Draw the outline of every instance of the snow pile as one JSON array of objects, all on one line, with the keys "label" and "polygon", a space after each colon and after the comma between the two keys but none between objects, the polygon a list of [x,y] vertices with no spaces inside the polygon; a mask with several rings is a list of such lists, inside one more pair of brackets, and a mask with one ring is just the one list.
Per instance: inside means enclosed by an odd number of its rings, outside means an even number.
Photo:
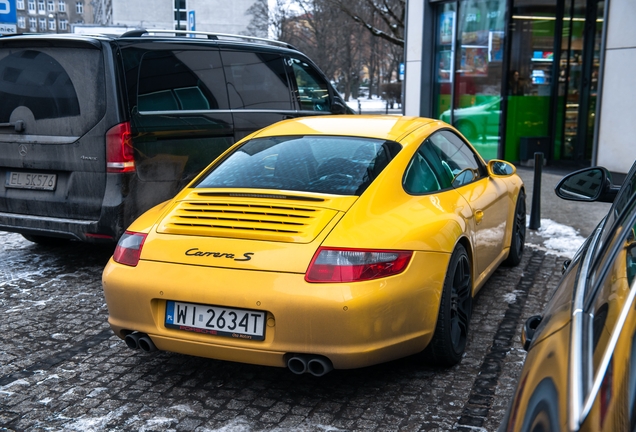
[{"label": "snow pile", "polygon": [[541,225],[537,232],[541,237],[545,238],[543,245],[547,253],[572,258],[585,240],[575,229],[569,226],[563,225],[549,219],[541,219]]}]

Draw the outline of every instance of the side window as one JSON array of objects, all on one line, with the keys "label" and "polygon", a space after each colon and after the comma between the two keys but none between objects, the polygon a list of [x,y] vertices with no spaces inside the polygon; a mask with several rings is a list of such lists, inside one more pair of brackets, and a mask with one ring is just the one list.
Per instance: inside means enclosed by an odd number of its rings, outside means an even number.
[{"label": "side window", "polygon": [[[412,194],[420,194],[437,191],[442,188],[437,176],[434,172],[430,162],[426,160],[424,149],[420,148],[416,153],[408,166],[404,177],[403,184],[405,191]],[[429,144],[426,141],[424,145]]]},{"label": "side window", "polygon": [[218,51],[202,51],[176,50],[174,51],[154,51],[146,53],[142,58],[139,70],[139,79],[137,100],[139,112],[158,111],[208,110],[228,108],[225,80]]},{"label": "side window", "polygon": [[328,85],[316,70],[309,64],[299,59],[291,58],[290,62],[297,88],[297,96],[300,109],[304,111],[318,111],[329,112],[331,108],[331,103],[328,89]]},{"label": "side window", "polygon": [[455,188],[471,182],[483,175],[483,168],[473,150],[462,140],[455,134],[447,130],[443,130],[435,133],[428,139],[433,150],[439,159],[444,169],[446,175],[451,178],[452,184]]},{"label": "side window", "polygon": [[[620,412],[620,416],[614,415],[612,421],[620,421],[609,428],[613,430],[633,430],[625,422],[631,420],[633,426],[635,420],[636,392],[636,315],[632,313],[634,308],[633,294],[636,271],[634,259],[636,255],[636,239],[634,233],[636,228],[635,206],[633,200],[626,210],[625,217],[619,220],[620,228],[613,231],[613,236],[603,248],[604,253],[594,272],[601,277],[586,297],[585,316],[588,321],[584,326],[591,330],[591,336],[584,334],[583,339],[591,342],[591,349],[581,351],[588,354],[581,359],[584,367],[591,365],[591,378],[595,384],[600,384],[598,392],[594,397],[597,403],[608,405],[607,412]],[[589,386],[588,391],[592,390],[596,386]]]},{"label": "side window", "polygon": [[292,110],[290,90],[282,57],[276,54],[234,51],[222,51],[221,54],[227,81],[227,89],[231,109],[285,110]]}]

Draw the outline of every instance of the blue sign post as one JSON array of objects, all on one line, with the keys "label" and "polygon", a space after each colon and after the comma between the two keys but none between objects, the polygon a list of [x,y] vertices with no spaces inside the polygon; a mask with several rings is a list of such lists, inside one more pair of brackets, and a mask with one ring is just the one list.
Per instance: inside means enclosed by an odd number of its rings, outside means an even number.
[{"label": "blue sign post", "polygon": [[[188,29],[191,31],[196,31],[195,15],[195,11],[194,10],[190,10],[189,12],[188,10]],[[194,34],[190,34],[189,37],[194,38],[195,36]]]},{"label": "blue sign post", "polygon": [[0,34],[17,34],[17,21],[16,4],[15,0],[0,0]]},{"label": "blue sign post", "polygon": [[402,61],[399,66],[399,81],[404,81],[405,73],[405,65]]}]

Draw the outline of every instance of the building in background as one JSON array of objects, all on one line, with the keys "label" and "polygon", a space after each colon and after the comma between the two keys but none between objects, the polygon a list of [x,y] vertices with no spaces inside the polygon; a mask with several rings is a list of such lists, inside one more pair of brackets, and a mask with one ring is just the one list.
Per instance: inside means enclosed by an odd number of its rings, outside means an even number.
[{"label": "building in background", "polygon": [[16,13],[17,17],[17,33],[72,33],[72,25],[85,23],[86,11],[86,1],[82,0],[15,0]]},{"label": "building in background", "polygon": [[486,159],[500,158],[515,162],[531,160],[536,151],[542,151],[550,164],[573,167],[601,164],[615,172],[626,173],[636,158],[636,147],[630,143],[636,134],[636,123],[632,118],[636,108],[636,90],[632,73],[636,68],[636,29],[632,22],[636,14],[636,2],[628,0],[424,0],[408,3],[406,59],[405,114],[440,118],[458,127]]},{"label": "building in background", "polygon": [[254,4],[256,0],[234,0],[230,2],[223,0],[147,0],[141,1],[119,0],[98,0],[93,2],[95,16],[94,23],[100,25],[109,25],[132,28],[158,29],[189,29],[189,12],[194,12],[196,30],[201,31],[236,34],[245,33],[251,18],[246,12]]}]

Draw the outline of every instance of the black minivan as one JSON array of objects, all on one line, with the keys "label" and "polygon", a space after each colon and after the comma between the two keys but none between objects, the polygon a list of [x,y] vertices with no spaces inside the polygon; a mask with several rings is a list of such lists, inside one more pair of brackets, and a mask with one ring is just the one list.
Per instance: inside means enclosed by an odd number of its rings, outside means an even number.
[{"label": "black minivan", "polygon": [[22,233],[29,240],[41,243],[54,243],[63,238],[94,242],[115,242],[137,216],[155,205],[172,197],[202,169],[236,141],[265,126],[281,120],[301,116],[352,113],[321,71],[304,55],[285,43],[249,37],[208,34],[135,30],[119,36],[39,35],[20,35],[0,37],[0,180],[0,230]]}]

